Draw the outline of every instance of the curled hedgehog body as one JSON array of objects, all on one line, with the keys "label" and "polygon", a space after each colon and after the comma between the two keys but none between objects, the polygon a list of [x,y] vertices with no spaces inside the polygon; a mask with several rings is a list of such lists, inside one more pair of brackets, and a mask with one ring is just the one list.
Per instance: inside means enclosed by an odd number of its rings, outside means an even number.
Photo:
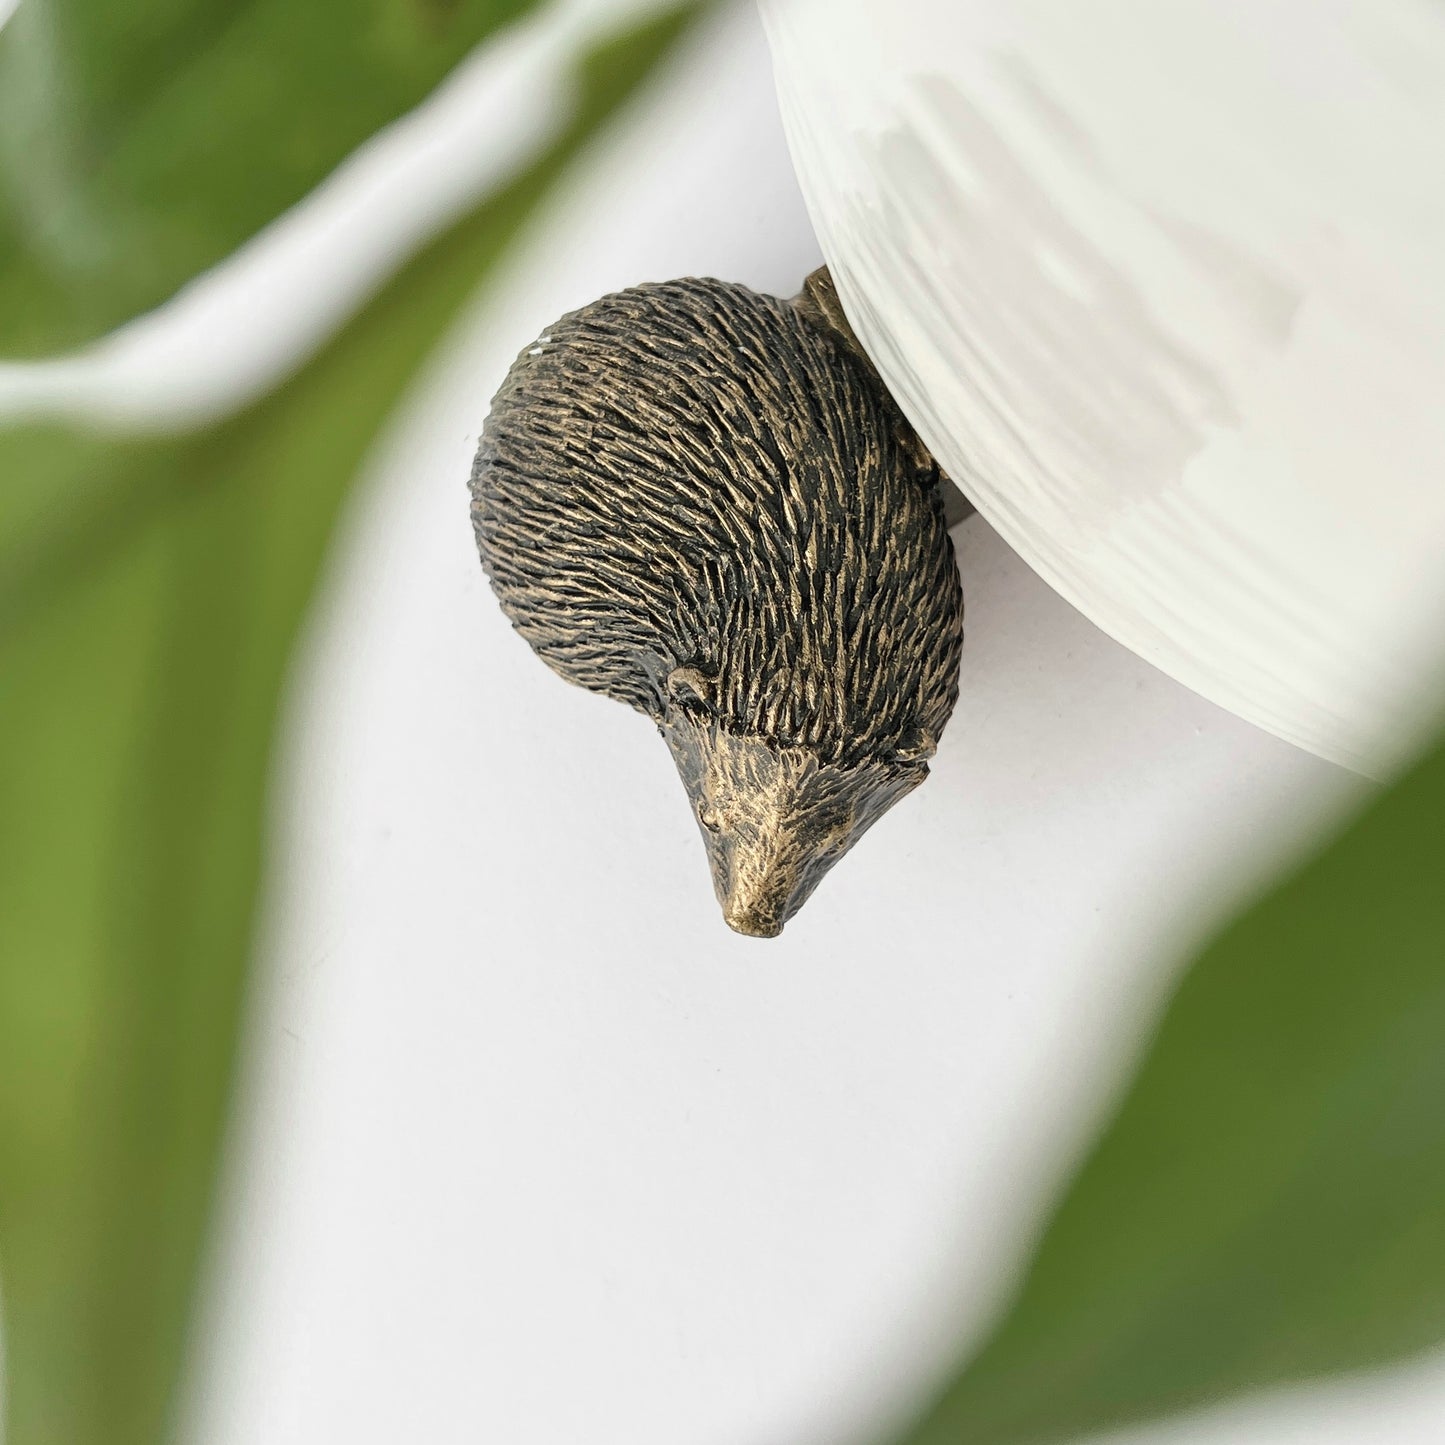
[{"label": "curled hedgehog body", "polygon": [[943,512],[938,473],[848,331],[823,272],[796,305],[718,281],[685,280],[624,290],[566,316],[520,355],[491,405],[471,477],[473,525],[482,561],[505,613],[528,643],[562,678],[647,712],[668,742],[696,814],[727,923],[739,932],[772,937],[805,901],[826,871],[887,808],[918,784],[957,698],[963,600]]}]

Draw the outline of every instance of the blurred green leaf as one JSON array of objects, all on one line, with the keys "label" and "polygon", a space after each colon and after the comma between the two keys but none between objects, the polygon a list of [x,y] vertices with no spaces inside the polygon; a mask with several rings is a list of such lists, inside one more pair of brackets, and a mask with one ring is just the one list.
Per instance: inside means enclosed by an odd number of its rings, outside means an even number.
[{"label": "blurred green leaf", "polygon": [[[45,480],[54,516],[34,486],[0,489],[0,743],[0,1271],[5,1287],[9,1445],[152,1445],[165,1436],[209,1207],[232,1070],[261,857],[265,786],[281,684],[331,529],[357,467],[418,364],[541,195],[600,122],[633,90],[680,32],[681,10],[592,56],[577,120],[535,169],[436,240],[290,383],[235,418],[188,437],[120,440],[51,426],[0,433],[0,477]],[[458,479],[459,526],[466,526],[465,479]]]},{"label": "blurred green leaf", "polygon": [[1185,974],[1116,1116],[1062,1198],[1003,1322],[906,1439],[909,1445],[1042,1445],[1195,1407],[1244,1391],[1384,1364],[1445,1341],[1445,748],[1444,743],[1363,812],[1332,844],[1222,932]]},{"label": "blurred green leaf", "polygon": [[480,38],[533,6],[533,0],[179,0],[25,0],[0,35],[0,355],[34,355],[80,343],[159,303],[300,199],[373,132],[419,102]]}]

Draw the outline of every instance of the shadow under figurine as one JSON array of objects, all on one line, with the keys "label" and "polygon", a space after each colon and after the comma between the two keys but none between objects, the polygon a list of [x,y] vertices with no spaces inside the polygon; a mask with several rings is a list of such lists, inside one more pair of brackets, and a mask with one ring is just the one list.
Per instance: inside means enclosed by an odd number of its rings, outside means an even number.
[{"label": "shadow under figurine", "polygon": [[824,269],[793,303],[716,281],[691,279],[629,288],[565,316],[520,355],[490,407],[471,478],[473,524],[482,561],[507,617],[540,657],[567,680],[647,712],[668,743],[698,819],[726,922],[741,934],[775,937],[825,873],[887,809],[920,783],[957,698],[964,604],[944,514],[944,481],[852,334]]}]

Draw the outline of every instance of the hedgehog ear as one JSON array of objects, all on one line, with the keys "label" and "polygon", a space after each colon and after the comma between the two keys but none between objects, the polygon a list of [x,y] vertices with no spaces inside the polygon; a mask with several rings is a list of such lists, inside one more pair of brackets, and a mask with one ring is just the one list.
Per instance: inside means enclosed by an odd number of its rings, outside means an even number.
[{"label": "hedgehog ear", "polygon": [[666,681],[666,689],[669,700],[678,705],[711,708],[713,701],[713,681],[698,669],[694,667],[681,667],[671,670]]},{"label": "hedgehog ear", "polygon": [[932,733],[925,729],[919,729],[912,739],[899,748],[895,754],[895,760],[906,765],[914,765],[925,762],[934,756],[937,745],[936,740]]}]

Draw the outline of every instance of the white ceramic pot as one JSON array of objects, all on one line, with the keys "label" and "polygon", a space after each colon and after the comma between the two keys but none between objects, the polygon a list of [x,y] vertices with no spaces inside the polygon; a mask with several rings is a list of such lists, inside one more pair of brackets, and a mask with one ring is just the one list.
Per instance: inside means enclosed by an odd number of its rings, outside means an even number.
[{"label": "white ceramic pot", "polygon": [[1197,691],[1283,737],[1360,771],[1381,771],[1437,688],[1445,587],[1445,4],[1418,0],[763,0],[789,142],[821,242],[854,325],[922,436],[992,525],[1055,587],[1108,632]]}]

